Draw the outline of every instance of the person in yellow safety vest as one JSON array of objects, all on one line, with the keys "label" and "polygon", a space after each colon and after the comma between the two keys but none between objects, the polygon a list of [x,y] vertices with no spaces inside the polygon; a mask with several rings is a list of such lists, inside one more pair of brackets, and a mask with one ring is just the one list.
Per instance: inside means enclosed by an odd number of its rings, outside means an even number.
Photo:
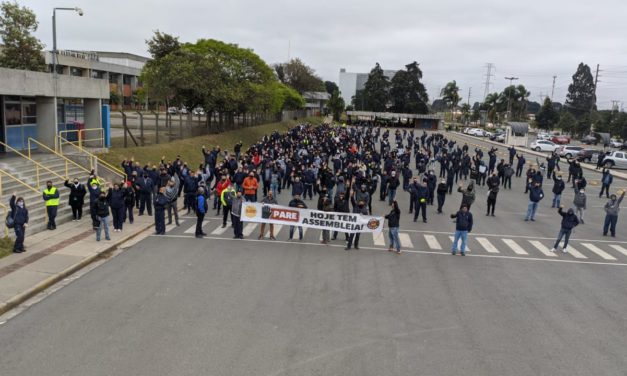
[{"label": "person in yellow safety vest", "polygon": [[47,230],[56,230],[56,223],[55,221],[57,213],[57,209],[59,204],[59,192],[57,188],[53,186],[52,181],[46,181],[47,188],[43,190],[43,198],[45,202],[48,217]]},{"label": "person in yellow safety vest", "polygon": [[223,209],[223,223],[222,227],[225,228],[227,224],[227,220],[229,215],[231,211],[232,202],[236,195],[236,191],[231,183],[229,183],[228,187],[222,190],[220,198]]}]

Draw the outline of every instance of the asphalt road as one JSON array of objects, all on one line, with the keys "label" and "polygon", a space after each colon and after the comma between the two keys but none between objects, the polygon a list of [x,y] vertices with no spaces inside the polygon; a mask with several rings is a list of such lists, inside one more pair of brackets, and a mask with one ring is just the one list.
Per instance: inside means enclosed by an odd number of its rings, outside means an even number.
[{"label": "asphalt road", "polygon": [[[527,201],[521,179],[514,179],[512,191],[500,190],[495,217],[485,217],[486,188],[480,187],[473,209],[476,224],[470,239],[467,257],[449,255],[454,226],[448,215],[461,203],[459,192],[447,197],[444,216],[429,207],[428,223],[413,223],[407,213],[408,195],[400,192],[402,244],[405,252],[400,255],[386,253],[388,239],[362,235],[361,249],[347,252],[339,239],[330,246],[319,245],[320,230],[308,230],[303,241],[287,241],[286,227],[277,232],[278,241],[257,241],[258,227],[246,224],[247,240],[233,240],[229,227],[222,233],[218,217],[209,218],[204,228],[210,237],[198,241],[190,231],[194,220],[186,217],[181,227],[169,227],[166,236],[151,236],[0,326],[1,375],[405,375],[626,375],[627,366],[627,291],[627,237],[620,231],[617,238],[601,237],[604,199],[597,199],[598,188],[590,188],[586,224],[575,228],[571,243],[578,254],[545,255],[559,229],[559,217],[550,206],[550,184],[535,222],[523,222]],[[384,214],[389,207],[376,200],[374,214]],[[627,222],[624,208],[618,226],[621,231]],[[568,189],[562,202],[572,203],[572,189]],[[280,202],[289,200],[283,193]]]}]

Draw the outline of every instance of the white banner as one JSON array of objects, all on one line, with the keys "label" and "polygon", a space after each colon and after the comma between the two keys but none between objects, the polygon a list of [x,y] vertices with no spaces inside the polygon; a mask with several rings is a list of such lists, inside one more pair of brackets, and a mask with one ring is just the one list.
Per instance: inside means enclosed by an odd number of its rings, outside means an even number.
[{"label": "white banner", "polygon": [[382,232],[384,221],[383,217],[366,216],[358,214],[352,213],[326,212],[322,211],[273,205],[268,205],[261,203],[244,202],[242,208],[242,213],[241,217],[242,221],[307,227],[312,228],[342,232],[353,233],[363,232],[378,233]]}]

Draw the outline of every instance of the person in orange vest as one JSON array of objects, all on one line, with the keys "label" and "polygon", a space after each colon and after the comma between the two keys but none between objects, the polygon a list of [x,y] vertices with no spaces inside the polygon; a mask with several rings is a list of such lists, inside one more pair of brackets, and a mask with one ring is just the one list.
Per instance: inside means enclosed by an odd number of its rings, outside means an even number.
[{"label": "person in orange vest", "polygon": [[220,213],[221,205],[222,207],[220,198],[222,193],[231,183],[229,176],[225,174],[223,174],[220,179],[220,180],[216,183],[215,188],[217,194],[214,196],[217,197],[217,213],[215,214],[219,215]]},{"label": "person in orange vest", "polygon": [[244,194],[246,202],[255,202],[255,198],[259,184],[257,180],[254,176],[254,174],[251,170],[248,177],[244,179],[242,186],[244,190]]}]

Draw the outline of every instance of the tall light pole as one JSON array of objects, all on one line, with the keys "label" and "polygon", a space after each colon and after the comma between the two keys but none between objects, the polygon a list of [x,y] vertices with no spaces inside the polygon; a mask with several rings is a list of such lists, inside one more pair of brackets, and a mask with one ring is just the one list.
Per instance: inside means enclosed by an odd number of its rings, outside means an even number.
[{"label": "tall light pole", "polygon": [[[510,121],[511,119],[511,89],[508,93],[508,101],[507,120]],[[520,79],[517,77],[504,77],[505,79],[510,81],[510,88],[512,85],[512,81]]]},{"label": "tall light pole", "polygon": [[64,10],[73,11],[77,12],[79,16],[83,16],[83,12],[81,8],[77,7],[72,8],[68,7],[54,7],[53,10],[52,22],[53,28],[53,47],[52,56],[53,68],[54,90],[54,98],[53,102],[54,108],[54,131],[55,129],[54,142],[55,150],[58,150],[58,118],[57,91],[58,87],[57,78],[58,78],[57,71],[57,54],[56,23],[56,10]]}]

